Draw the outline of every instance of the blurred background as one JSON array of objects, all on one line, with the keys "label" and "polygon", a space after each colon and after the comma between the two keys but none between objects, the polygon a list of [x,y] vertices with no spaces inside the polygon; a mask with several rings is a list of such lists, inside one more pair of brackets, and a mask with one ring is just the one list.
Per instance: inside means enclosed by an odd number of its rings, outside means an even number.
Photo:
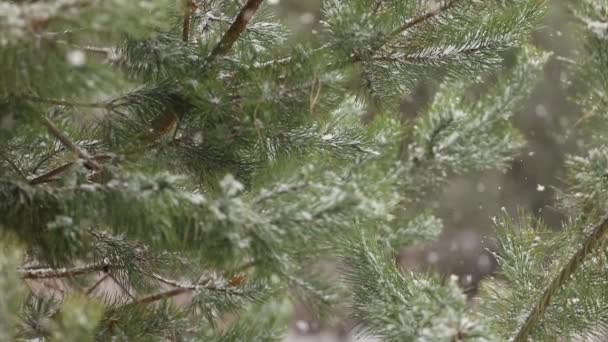
[{"label": "blurred background", "polygon": [[[457,275],[464,292],[473,297],[481,281],[496,272],[496,262],[492,255],[492,218],[504,211],[514,215],[521,209],[534,213],[553,229],[559,229],[563,218],[553,206],[555,188],[559,188],[564,155],[576,152],[577,139],[575,127],[581,114],[569,100],[568,88],[569,84],[567,69],[571,59],[581,52],[582,39],[577,31],[574,18],[568,8],[568,0],[553,0],[548,2],[549,9],[543,23],[534,36],[532,43],[545,50],[554,52],[545,69],[544,77],[530,98],[526,108],[514,116],[515,123],[527,140],[527,146],[515,159],[507,173],[491,172],[453,178],[445,188],[427,203],[443,218],[445,229],[438,240],[422,245],[405,247],[399,251],[398,262],[407,270],[440,272],[445,275]],[[306,342],[321,341],[328,342],[353,340],[351,331],[352,323],[338,319],[339,323],[328,324],[317,321],[303,306],[297,308],[290,335],[286,339],[291,342]],[[320,0],[274,0],[268,2],[277,6],[277,11],[286,18],[294,30],[302,34],[310,34],[319,19]],[[404,94],[404,111],[424,105],[429,96],[427,86],[422,83],[419,88],[411,94]]]}]

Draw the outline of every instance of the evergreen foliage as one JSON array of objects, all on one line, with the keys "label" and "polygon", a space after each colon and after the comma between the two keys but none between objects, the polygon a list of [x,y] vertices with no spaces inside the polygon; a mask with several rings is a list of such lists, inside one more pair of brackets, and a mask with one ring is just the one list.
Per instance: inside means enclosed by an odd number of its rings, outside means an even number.
[{"label": "evergreen foliage", "polygon": [[[496,219],[499,271],[473,306],[451,278],[401,271],[394,261],[397,248],[436,238],[444,225],[423,202],[452,176],[487,170],[505,171],[525,142],[509,120],[524,104],[550,55],[525,43],[544,12],[543,0],[480,1],[466,0],[323,0],[311,35],[295,35],[270,2],[214,0],[87,0],[19,1],[0,1],[0,340],[129,341],[282,341],[294,301],[303,301],[321,316],[345,305],[362,332],[389,341],[525,340],[585,337],[600,334],[606,329],[605,237],[608,224],[602,223],[608,155],[601,130],[608,101],[608,6],[604,0],[586,0],[574,9],[587,35],[588,52],[571,72],[576,75],[578,94],[575,100],[586,111],[580,126],[591,126],[586,155],[568,158],[567,188],[560,195],[560,203],[570,219],[561,232],[550,231],[528,214]],[[418,83],[429,79],[438,86],[431,103],[409,118],[399,116],[400,102]],[[317,263],[332,259],[339,265],[340,281],[328,280]],[[515,56],[511,66],[503,62],[504,57]],[[491,84],[479,94],[479,83]]]}]

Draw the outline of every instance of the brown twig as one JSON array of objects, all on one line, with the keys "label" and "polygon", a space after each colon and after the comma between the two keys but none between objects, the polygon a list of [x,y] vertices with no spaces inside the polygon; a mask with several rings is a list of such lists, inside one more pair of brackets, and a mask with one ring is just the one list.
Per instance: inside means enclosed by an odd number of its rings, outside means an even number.
[{"label": "brown twig", "polygon": [[193,8],[194,4],[192,0],[187,0],[183,5],[184,14],[182,26],[182,39],[184,42],[188,42],[189,40],[190,29],[191,17],[193,10]]},{"label": "brown twig", "polygon": [[234,44],[245,30],[248,24],[259,8],[263,0],[248,0],[239,13],[230,27],[225,33],[210,55],[209,60],[213,60],[215,57],[224,55],[228,53]]},{"label": "brown twig", "polygon": [[74,164],[74,162],[69,162],[42,175],[32,179],[29,182],[30,185],[35,185],[50,182],[56,180],[54,177],[59,175],[70,169]]},{"label": "brown twig", "polygon": [[448,0],[436,8],[425,13],[419,16],[407,21],[401,26],[392,33],[391,36],[399,35],[408,30],[426,21],[435,17],[454,6],[459,0]]},{"label": "brown twig", "polygon": [[[53,178],[63,173],[71,168],[76,162],[69,162],[54,169],[42,175],[32,179],[28,181],[30,185],[34,185],[51,182],[57,180],[57,178]],[[102,161],[107,160],[113,157],[109,155],[99,155],[97,156],[93,156],[91,159],[95,161]]]},{"label": "brown twig", "polygon": [[51,134],[57,138],[67,149],[71,151],[80,158],[84,160],[86,166],[94,170],[100,170],[101,166],[94,160],[89,156],[87,152],[83,150],[78,146],[53,123],[48,117],[44,116],[43,118],[43,122]]},{"label": "brown twig", "polygon": [[109,274],[109,273],[104,274],[104,275],[85,291],[86,296],[87,295],[90,295],[96,288],[108,278]]},{"label": "brown twig", "polygon": [[514,338],[513,342],[523,342],[528,340],[528,336],[532,331],[535,325],[543,318],[545,313],[551,302],[553,296],[571,277],[583,263],[587,256],[594,252],[603,242],[608,232],[608,217],[606,217],[595,227],[591,233],[585,240],[582,245],[570,259],[562,268],[559,273],[549,284],[538,301],[530,312],[526,320]]},{"label": "brown twig", "polygon": [[144,297],[136,301],[132,302],[132,304],[147,304],[155,302],[160,300],[167,299],[174,297],[178,295],[192,291],[191,289],[187,288],[176,288],[145,297]]},{"label": "brown twig", "polygon": [[182,282],[166,278],[154,273],[146,274],[162,283],[175,287],[173,289],[151,295],[140,299],[129,304],[147,304],[174,297],[181,294],[196,291],[203,290],[224,292],[235,295],[243,295],[243,291],[236,288],[236,285],[220,285],[215,281],[214,277],[207,277],[196,283],[190,283]]},{"label": "brown twig", "polygon": [[129,290],[125,285],[117,280],[112,274],[108,273],[108,277],[113,280],[114,283],[128,296],[131,300],[135,301],[137,300],[136,298]]}]

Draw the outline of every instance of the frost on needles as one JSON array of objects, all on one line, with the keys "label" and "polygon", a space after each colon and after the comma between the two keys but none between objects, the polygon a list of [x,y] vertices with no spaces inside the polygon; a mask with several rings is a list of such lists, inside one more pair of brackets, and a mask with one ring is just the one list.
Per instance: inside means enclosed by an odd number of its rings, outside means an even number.
[{"label": "frost on needles", "polygon": [[[502,280],[491,283],[473,306],[453,281],[433,275],[399,271],[394,259],[398,248],[436,238],[444,224],[421,200],[440,190],[450,176],[486,170],[505,170],[525,142],[509,120],[525,102],[550,55],[526,44],[546,5],[540,0],[495,1],[323,0],[310,34],[294,33],[276,8],[278,1],[164,0],[64,0],[56,1],[0,1],[0,336],[0,340],[129,341],[282,341],[296,302],[305,302],[318,316],[333,317],[342,309],[360,326],[356,331],[388,341],[522,340],[583,336],[601,331],[606,324],[602,258],[586,257],[603,247],[603,231],[594,226],[602,217],[608,153],[596,125],[605,123],[607,53],[606,2],[587,0],[575,10],[588,37],[589,54],[571,71],[586,83],[578,100],[589,112],[588,154],[568,159],[568,187],[559,195],[570,220],[561,233],[549,232],[526,214],[496,221]],[[401,100],[424,79],[438,86],[431,103],[407,120],[398,113]],[[465,96],[475,83],[487,78],[496,80],[476,99]],[[321,261],[336,263],[338,275],[328,277],[319,265]],[[501,69],[505,54],[517,55],[515,66]]]}]

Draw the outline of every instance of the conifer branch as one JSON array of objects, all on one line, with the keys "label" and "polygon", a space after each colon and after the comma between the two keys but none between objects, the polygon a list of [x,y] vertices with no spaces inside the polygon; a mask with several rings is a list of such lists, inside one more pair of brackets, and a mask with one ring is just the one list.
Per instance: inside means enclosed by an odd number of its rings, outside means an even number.
[{"label": "conifer branch", "polygon": [[[30,180],[29,181],[29,185],[35,185],[54,181],[57,178],[53,178],[60,175],[71,168],[76,162],[69,162],[58,167],[44,174]],[[113,157],[109,155],[98,155],[91,158],[95,161],[100,161],[107,160]]]},{"label": "conifer branch", "polygon": [[239,13],[230,27],[223,36],[218,44],[211,53],[209,60],[213,60],[215,57],[224,55],[228,53],[234,44],[245,30],[248,24],[259,8],[263,0],[248,0]]},{"label": "conifer branch", "polygon": [[23,179],[27,180],[27,178],[21,169],[9,158],[2,153],[0,153],[0,159],[4,160],[8,165],[16,171]]},{"label": "conifer branch", "polygon": [[69,150],[85,161],[85,165],[89,167],[94,170],[100,170],[101,166],[94,160],[89,156],[87,152],[83,150],[78,146],[57,127],[48,117],[44,116],[42,121],[52,135],[54,136]]},{"label": "conifer branch", "polygon": [[[398,28],[393,31],[388,37],[391,38],[400,35],[408,30],[436,17],[452,7],[461,0],[447,0],[434,9],[408,20]],[[378,45],[374,47],[374,52],[378,51],[384,46],[388,43],[389,39],[383,39]]]},{"label": "conifer branch", "polygon": [[108,276],[128,297],[135,301],[137,299],[136,298],[126,286],[112,275],[113,274],[107,273]]},{"label": "conifer branch", "polygon": [[425,13],[421,15],[406,21],[403,25],[396,29],[390,36],[396,36],[401,34],[408,30],[425,22],[439,15],[454,6],[459,0],[446,0],[445,2],[436,8]]},{"label": "conifer branch", "polygon": [[105,275],[101,277],[91,286],[87,289],[86,288],[85,294],[88,295],[89,295],[101,284],[109,277],[109,273],[106,273]]},{"label": "conifer branch", "polygon": [[218,285],[215,283],[213,278],[207,278],[202,280],[195,284],[186,283],[166,278],[154,273],[148,275],[160,282],[174,287],[173,289],[151,295],[137,300],[130,304],[147,304],[162,300],[171,298],[181,294],[197,291],[204,290],[225,292],[225,293],[233,295],[243,295],[244,292],[233,287],[228,284],[227,286]]},{"label": "conifer branch", "polygon": [[171,298],[181,294],[186,293],[192,290],[188,288],[175,288],[170,290],[169,290],[151,295],[137,300],[130,304],[147,304],[152,303],[157,301]]},{"label": "conifer branch", "polygon": [[56,269],[52,268],[25,268],[18,270],[23,279],[40,279],[63,278],[69,278],[81,275],[86,274],[97,272],[106,272],[114,266],[107,264],[101,264],[97,265],[88,265],[80,267],[68,268],[60,268]]},{"label": "conifer branch", "polygon": [[584,262],[587,256],[596,250],[606,238],[608,231],[608,217],[605,217],[593,230],[589,236],[585,240],[582,245],[570,259],[562,268],[556,277],[552,280],[530,312],[526,320],[518,332],[513,341],[516,342],[523,342],[528,340],[528,337],[536,324],[543,318],[547,308],[550,306],[553,295],[565,284]]},{"label": "conifer branch", "polygon": [[42,175],[32,179],[29,182],[30,185],[35,185],[44,183],[51,182],[56,179],[53,177],[55,177],[63,173],[71,168],[74,164],[74,162],[69,162],[54,169]]}]

